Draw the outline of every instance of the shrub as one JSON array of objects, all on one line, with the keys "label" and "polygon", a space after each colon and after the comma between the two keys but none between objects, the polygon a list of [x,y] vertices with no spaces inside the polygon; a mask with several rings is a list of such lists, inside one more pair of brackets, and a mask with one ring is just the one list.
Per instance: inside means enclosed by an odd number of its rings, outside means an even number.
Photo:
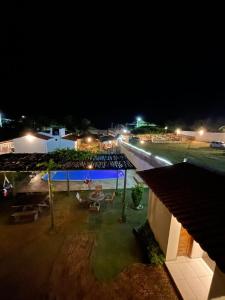
[{"label": "shrub", "polygon": [[146,221],[146,223],[136,230],[134,230],[134,232],[140,243],[142,249],[144,253],[144,259],[149,263],[152,265],[161,265],[164,263],[165,259],[164,255],[161,250],[150,228],[148,221]]},{"label": "shrub", "polygon": [[142,183],[138,183],[135,187],[132,188],[132,190],[131,194],[133,202],[135,207],[138,207],[139,206],[142,199],[144,188]]}]

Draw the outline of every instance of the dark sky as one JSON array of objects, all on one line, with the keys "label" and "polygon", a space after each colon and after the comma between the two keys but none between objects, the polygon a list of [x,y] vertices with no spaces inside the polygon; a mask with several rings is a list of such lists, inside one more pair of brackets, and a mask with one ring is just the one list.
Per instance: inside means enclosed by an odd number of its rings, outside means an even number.
[{"label": "dark sky", "polygon": [[154,33],[150,30],[141,35],[126,31],[118,35],[111,31],[97,33],[90,28],[87,32],[82,34],[75,31],[63,30],[56,26],[52,28],[31,28],[16,18],[1,27],[3,33],[1,47],[0,68],[0,110],[10,115],[23,114],[34,116],[42,114],[57,117],[70,114],[79,119],[85,117],[91,119],[96,126],[103,127],[108,126],[112,122],[131,122],[135,116],[140,115],[147,120],[157,122],[165,122],[169,120],[181,119],[191,123],[197,119],[210,118],[225,118],[225,50],[223,41],[224,37],[217,29],[195,29],[190,32],[188,29],[172,36],[169,30],[162,33],[158,31]]}]

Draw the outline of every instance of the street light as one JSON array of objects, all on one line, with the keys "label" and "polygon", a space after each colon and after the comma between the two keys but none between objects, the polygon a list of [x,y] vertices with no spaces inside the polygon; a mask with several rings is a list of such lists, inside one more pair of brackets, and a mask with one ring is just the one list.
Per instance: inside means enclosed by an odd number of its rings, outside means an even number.
[{"label": "street light", "polygon": [[26,138],[29,142],[32,142],[34,140],[34,136],[30,134],[28,134],[27,133]]},{"label": "street light", "polygon": [[137,117],[136,120],[136,127],[140,127],[140,123],[142,120],[142,118],[141,117]]},{"label": "street light", "polygon": [[198,132],[201,137],[205,132],[205,130],[204,129],[200,129]]},{"label": "street light", "polygon": [[180,135],[181,133],[181,129],[179,128],[177,128],[175,132],[176,132],[177,135]]}]

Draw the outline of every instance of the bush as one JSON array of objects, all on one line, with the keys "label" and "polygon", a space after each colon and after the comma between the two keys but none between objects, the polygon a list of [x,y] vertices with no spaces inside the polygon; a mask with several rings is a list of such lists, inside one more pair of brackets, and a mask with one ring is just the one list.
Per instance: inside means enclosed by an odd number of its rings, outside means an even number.
[{"label": "bush", "polygon": [[144,189],[143,184],[139,183],[134,187],[133,186],[132,190],[131,194],[132,198],[135,208],[136,208],[140,205],[142,198]]},{"label": "bush", "polygon": [[157,127],[144,126],[135,128],[130,132],[133,134],[151,134],[153,133],[158,134],[165,133],[165,129],[163,128]]},{"label": "bush", "polygon": [[143,252],[144,261],[152,265],[161,265],[164,263],[165,259],[164,255],[161,250],[150,228],[148,221],[146,221],[146,223],[139,228],[138,229],[134,229],[133,231],[138,240],[139,240],[141,248],[142,248]]}]

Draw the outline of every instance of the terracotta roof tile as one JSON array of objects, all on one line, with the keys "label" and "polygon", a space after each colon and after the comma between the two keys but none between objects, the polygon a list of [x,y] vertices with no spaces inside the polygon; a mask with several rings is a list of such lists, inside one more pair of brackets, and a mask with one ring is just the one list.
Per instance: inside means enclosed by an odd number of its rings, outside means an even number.
[{"label": "terracotta roof tile", "polygon": [[223,272],[225,272],[225,185],[225,176],[197,166],[186,163],[182,163],[171,166],[137,172],[141,177],[150,187],[157,196],[184,227],[193,237],[216,263]]}]

